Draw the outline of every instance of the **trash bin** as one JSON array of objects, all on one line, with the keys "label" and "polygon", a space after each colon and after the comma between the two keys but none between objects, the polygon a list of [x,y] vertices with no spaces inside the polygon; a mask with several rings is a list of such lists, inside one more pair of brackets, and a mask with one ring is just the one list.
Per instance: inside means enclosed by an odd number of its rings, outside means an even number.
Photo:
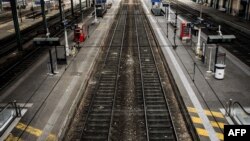
[{"label": "trash bin", "polygon": [[220,80],[224,79],[225,67],[227,66],[223,64],[216,64],[215,67],[215,78]]}]

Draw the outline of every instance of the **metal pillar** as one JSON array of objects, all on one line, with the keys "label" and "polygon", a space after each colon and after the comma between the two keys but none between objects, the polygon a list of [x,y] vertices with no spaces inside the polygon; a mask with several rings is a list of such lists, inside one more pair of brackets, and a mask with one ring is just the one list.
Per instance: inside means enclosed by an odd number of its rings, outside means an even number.
[{"label": "metal pillar", "polygon": [[250,3],[249,5],[249,0],[247,0],[247,3],[245,13],[245,18],[244,16],[245,20],[248,20],[249,16],[249,9]]},{"label": "metal pillar", "polygon": [[2,1],[3,0],[0,0],[0,13],[3,12]]},{"label": "metal pillar", "polygon": [[53,64],[52,52],[50,48],[49,51],[50,62],[51,72],[53,74],[55,74]]},{"label": "metal pillar", "polygon": [[40,0],[41,6],[42,16],[43,20],[44,28],[46,32],[46,36],[49,36],[49,31],[46,18],[45,11],[45,4],[44,0]]},{"label": "metal pillar", "polygon": [[215,66],[217,63],[218,55],[219,45],[217,43],[216,46],[215,56],[214,67],[214,73],[215,71],[216,67],[215,69],[216,66]]},{"label": "metal pillar", "polygon": [[230,14],[231,12],[231,0],[228,0],[227,7],[227,13]]},{"label": "metal pillar", "polygon": [[79,0],[80,5],[80,9],[81,19],[83,22],[83,15],[82,6],[82,2],[83,1]]},{"label": "metal pillar", "polygon": [[22,9],[21,11],[22,7],[18,2],[18,6],[19,14],[20,21],[22,24]]},{"label": "metal pillar", "polygon": [[66,56],[69,56],[70,53],[68,41],[67,29],[66,26],[67,22],[66,24],[66,19],[65,14],[64,7],[65,6],[61,7],[63,14],[63,21],[64,29],[65,43]]},{"label": "metal pillar", "polygon": [[74,7],[73,0],[71,0],[71,11],[73,17],[74,15]]},{"label": "metal pillar", "polygon": [[17,13],[17,11],[16,6],[17,8],[16,2],[15,0],[11,0],[10,2],[12,13],[13,21],[16,35],[17,43],[18,51],[23,51],[23,49],[21,41],[21,37],[19,25]]},{"label": "metal pillar", "polygon": [[170,18],[171,10],[170,11],[171,5],[170,6],[171,3],[169,1],[168,12],[168,20],[167,18],[168,22],[170,22]]},{"label": "metal pillar", "polygon": [[97,18],[97,14],[96,10],[97,12],[96,6],[96,2],[97,4],[96,0],[94,0],[94,5],[95,17],[93,22],[91,23],[98,23],[99,22]]},{"label": "metal pillar", "polygon": [[210,51],[209,55],[210,53],[209,58],[209,67],[207,73],[212,73],[211,67],[212,53],[212,47],[208,48],[210,49]]},{"label": "metal pillar", "polygon": [[202,20],[201,22],[202,18],[202,2],[200,5],[200,18],[199,16],[200,20],[199,18],[200,22],[199,20],[200,24],[199,22],[198,33],[198,38],[196,48],[196,55],[200,56],[201,54],[201,50],[200,52],[201,46],[201,26]]},{"label": "metal pillar", "polygon": [[59,4],[60,19],[61,23],[63,22],[62,10],[61,6],[62,8],[62,4],[61,0],[58,0]]},{"label": "metal pillar", "polygon": [[80,12],[82,12],[82,2],[83,1],[79,0]]},{"label": "metal pillar", "polygon": [[[177,22],[179,22],[177,20],[178,19],[178,3],[177,3],[176,13],[175,14],[174,44],[173,47],[175,49],[177,48],[177,45],[176,44],[177,25],[178,25]],[[177,1],[178,2],[178,1]]]}]

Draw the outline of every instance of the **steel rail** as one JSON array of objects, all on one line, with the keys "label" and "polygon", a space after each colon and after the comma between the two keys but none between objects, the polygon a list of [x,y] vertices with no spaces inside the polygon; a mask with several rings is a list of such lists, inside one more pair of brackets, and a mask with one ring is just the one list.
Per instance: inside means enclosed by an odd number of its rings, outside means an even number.
[{"label": "steel rail", "polygon": [[[177,140],[178,140],[176,133],[176,130],[174,125],[173,122],[172,116],[170,111],[169,104],[167,100],[164,88],[163,89],[162,78],[160,76],[158,67],[156,63],[155,56],[153,52],[151,43],[149,38],[149,34],[146,28],[145,23],[143,20],[143,18],[138,18],[141,19],[142,25],[143,26],[146,33],[146,36],[148,40],[149,46],[153,60],[153,64],[154,63],[157,74],[158,79],[160,84],[162,94],[163,94],[165,102],[166,105],[165,105],[168,112],[169,116],[168,116],[170,120],[171,126],[173,129],[174,139]],[[142,8],[138,8],[141,13],[144,13],[142,14],[141,14],[144,18],[145,16],[144,12],[140,9]],[[140,64],[141,74],[143,77],[142,72],[143,74],[141,67],[141,58],[140,60]],[[144,83],[143,79],[145,78],[142,78],[142,85],[144,89]],[[138,45],[139,57],[141,53],[141,52],[139,48],[139,47]],[[148,121],[149,120],[145,121],[148,122]],[[143,97],[145,98],[145,96]],[[144,100],[145,103],[145,99]]]},{"label": "steel rail", "polygon": [[[0,90],[2,90],[4,88],[15,79],[16,76],[15,76],[16,74],[18,75],[24,71],[26,69],[27,65],[23,67],[24,66],[19,66],[23,63],[27,62],[27,60],[33,57],[34,58],[32,55],[35,55],[40,52],[38,52],[40,48],[41,47],[37,48],[29,52],[20,60],[15,62],[7,68],[3,70],[4,69],[1,69],[0,76],[0,78],[4,79],[0,82],[2,85],[0,86]],[[53,32],[52,37],[55,36],[59,36],[64,32],[61,30],[57,32],[55,31]],[[76,22],[77,19],[72,19],[72,23]],[[30,64],[35,63],[31,61],[31,63],[30,62],[27,64]],[[1,82],[4,81],[5,81],[5,83]],[[17,72],[14,70],[18,70]],[[54,22],[53,27],[55,24]],[[23,69],[21,68],[25,68],[25,69]],[[54,21],[53,19],[52,21]],[[13,75],[14,73],[15,75]]]},{"label": "steel rail", "polygon": [[126,8],[127,8],[125,13],[123,14],[127,15],[125,17],[125,21],[123,31],[121,46],[119,57],[119,62],[117,68],[118,71],[117,74],[116,78],[115,91],[113,98],[112,108],[111,119],[109,128],[108,141],[112,140],[111,139],[111,129],[113,121],[115,102],[117,94],[118,88],[118,83],[120,76],[119,78],[120,72],[121,58],[122,54],[124,39],[125,31],[127,22],[126,18],[127,19],[128,6],[126,4]]},{"label": "steel rail", "polygon": [[[145,121],[146,133],[147,137],[147,141],[149,141],[149,133],[148,128],[149,130],[148,126],[147,113],[146,105],[145,94],[144,90],[143,77],[142,71],[141,60],[140,50],[139,47],[140,49],[139,41],[138,37],[139,37],[138,33],[137,24],[137,20],[136,16],[134,16],[135,20],[135,24],[136,32],[135,30],[137,39],[138,56],[139,63],[140,73],[141,71],[140,75],[141,83],[141,87],[143,98],[144,115]],[[134,14],[138,16],[138,12],[134,11],[136,13]]]},{"label": "steel rail", "polygon": [[[0,58],[9,54],[15,50],[16,50],[16,41],[11,39],[15,37],[15,36],[14,32],[13,34],[9,35],[6,37],[0,40],[0,43],[3,44],[2,48],[0,50]],[[42,22],[38,22],[33,25],[22,30],[21,33],[23,36],[24,37],[22,43],[24,44],[29,42],[33,37],[37,36],[37,33],[34,36],[34,32],[35,33],[33,29],[37,32],[40,30],[43,29],[42,26]],[[55,27],[57,25],[61,26],[60,21],[59,13],[56,14],[50,17],[48,17],[48,24],[50,25],[49,29],[51,30],[56,29],[51,27]],[[67,10],[66,13],[66,17],[71,17],[71,15],[70,11]],[[72,19],[72,21],[75,21],[77,19]]]},{"label": "steel rail", "polygon": [[[94,94],[91,99],[90,106],[89,105],[88,110],[85,121],[84,122],[82,130],[80,134],[80,137],[82,140],[83,136],[84,130],[86,127],[88,119],[90,115],[91,110],[93,107],[94,100],[96,97],[97,92],[100,86],[99,84],[96,89],[95,87],[95,89]],[[121,15],[119,18],[119,19],[116,24],[115,27],[114,31],[112,35],[111,40],[109,44],[109,45],[104,61],[104,66],[103,64],[102,68],[103,70],[107,62],[109,53],[111,48],[112,43],[114,39],[114,36],[117,31],[117,28],[121,21],[122,17]],[[101,77],[103,76],[100,75],[97,80],[98,80],[99,83],[101,81]],[[117,68],[119,69],[118,66]],[[121,11],[122,13],[122,10]]]}]

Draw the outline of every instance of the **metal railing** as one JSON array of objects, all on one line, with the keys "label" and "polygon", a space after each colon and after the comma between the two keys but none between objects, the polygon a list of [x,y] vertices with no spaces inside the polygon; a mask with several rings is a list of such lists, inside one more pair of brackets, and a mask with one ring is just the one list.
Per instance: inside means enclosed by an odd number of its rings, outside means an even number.
[{"label": "metal railing", "polygon": [[0,136],[1,136],[12,122],[14,119],[21,116],[21,109],[19,105],[18,106],[16,101],[12,101],[14,102],[10,102],[5,105],[6,106],[1,107],[0,112]]},{"label": "metal railing", "polygon": [[[230,117],[233,121],[234,123],[239,124],[243,124],[244,126],[245,122],[244,120],[247,119],[249,119],[249,123],[250,121],[250,112],[249,112],[240,104],[241,103],[237,101],[233,101],[231,98],[228,103],[227,101],[226,111],[226,115]],[[235,107],[238,106],[238,108]]]}]

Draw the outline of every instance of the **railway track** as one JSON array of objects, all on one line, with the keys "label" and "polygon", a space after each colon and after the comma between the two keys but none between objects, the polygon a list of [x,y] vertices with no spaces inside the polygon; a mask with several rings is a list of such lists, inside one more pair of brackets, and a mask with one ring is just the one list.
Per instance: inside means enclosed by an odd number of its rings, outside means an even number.
[{"label": "railway track", "polygon": [[[227,49],[229,52],[233,54],[247,65],[250,66],[250,41],[249,43],[250,38],[247,34],[242,32],[237,29],[236,29],[225,23],[220,22],[216,20],[212,17],[208,15],[203,13],[202,16],[204,20],[212,24],[215,26],[221,25],[222,29],[221,30],[224,35],[232,34],[236,36],[236,40],[232,43],[228,44],[223,44],[223,47]],[[178,8],[180,14],[181,13],[185,13],[180,15],[187,17],[193,21],[194,21],[198,18],[195,17],[199,17],[200,12],[191,8],[186,5],[178,3],[178,7],[176,3],[175,3],[173,7],[174,9]],[[202,30],[205,34],[210,35],[215,35],[219,34],[215,31],[217,30],[210,30],[204,29]]]},{"label": "railway track", "polygon": [[[35,37],[46,33],[45,29],[44,31],[44,26],[42,22],[39,22],[31,26],[20,31],[22,39],[22,41],[21,41],[23,45],[30,41],[31,40]],[[0,50],[0,57],[6,56],[16,50],[17,44],[16,40],[13,40],[13,38],[17,38],[15,36],[17,35],[13,34],[12,34],[0,40],[0,43],[2,46]],[[63,28],[62,23],[61,25],[60,17],[59,13],[51,17],[47,18],[48,25],[51,35],[55,34],[59,30]],[[70,22],[68,23],[71,24],[71,20],[75,20],[73,16],[72,18],[70,9],[66,9],[68,10],[65,10],[65,15],[66,19]],[[79,6],[74,9],[75,11],[75,13],[79,11]],[[42,15],[38,15],[36,16],[40,16]],[[28,14],[30,14],[29,12]]]},{"label": "railway track", "polygon": [[111,40],[108,44],[107,51],[102,56],[104,61],[100,61],[97,67],[98,69],[95,75],[97,83],[88,90],[86,92],[90,97],[84,108],[79,111],[80,115],[76,120],[74,128],[71,128],[71,135],[70,139],[68,138],[65,140],[150,140],[177,140],[176,132],[171,115],[165,92],[163,87],[162,82],[152,49],[151,43],[149,37],[148,28],[146,19],[139,2],[135,1],[132,5],[128,3],[132,1],[125,0],[122,4],[114,30],[110,36]]},{"label": "railway track", "polygon": [[[12,18],[12,14],[10,12],[9,14],[1,15],[0,18],[0,24],[3,24],[9,22],[13,20]],[[26,17],[26,15],[28,15],[32,14],[32,12],[28,10],[23,11],[21,13],[22,17]],[[20,13],[18,12],[20,12],[17,8],[18,15],[20,15]]]},{"label": "railway track", "polygon": [[[140,66],[141,80],[141,84],[143,96],[145,116],[147,135],[147,140],[176,140],[176,135],[172,120],[171,115],[169,111],[168,104],[164,90],[162,84],[159,72],[152,49],[150,41],[148,37],[148,33],[146,30],[144,19],[146,17],[140,16],[143,12],[139,10],[134,12],[136,12],[135,20],[137,39]],[[136,9],[140,9],[140,7],[136,7]]]},{"label": "railway track", "polygon": [[93,95],[85,121],[81,130],[80,136],[76,139],[87,140],[92,140],[94,139],[105,140],[109,137],[111,125],[113,119],[114,107],[118,86],[119,72],[121,57],[123,45],[127,13],[127,6],[124,6],[121,11],[121,15],[119,18],[114,30],[115,30],[111,38],[111,41],[109,45],[108,52],[105,58],[104,65],[102,69],[102,73],[99,78],[99,83]]},{"label": "railway track", "polygon": [[[7,86],[8,84],[14,80],[23,72],[33,64],[42,56],[47,52],[47,50],[43,48],[34,48],[30,47],[33,48],[27,51],[28,52],[24,52],[21,55],[20,59],[19,59],[15,61],[9,60],[10,61],[14,62],[12,63],[11,63],[7,66],[1,66],[0,69],[0,79],[1,77],[0,84],[0,90],[1,90]],[[60,37],[62,34],[63,36],[63,30],[57,26],[58,22],[60,23],[59,19],[56,20],[58,21],[52,21],[49,26],[51,30],[50,30],[52,38],[53,36]],[[70,24],[72,24],[78,21],[78,19],[72,18],[68,15],[68,19],[71,19],[69,23]],[[91,13],[92,9],[88,9],[85,13],[84,16],[86,16]],[[32,46],[32,43],[26,43],[30,45],[27,46]]]}]

